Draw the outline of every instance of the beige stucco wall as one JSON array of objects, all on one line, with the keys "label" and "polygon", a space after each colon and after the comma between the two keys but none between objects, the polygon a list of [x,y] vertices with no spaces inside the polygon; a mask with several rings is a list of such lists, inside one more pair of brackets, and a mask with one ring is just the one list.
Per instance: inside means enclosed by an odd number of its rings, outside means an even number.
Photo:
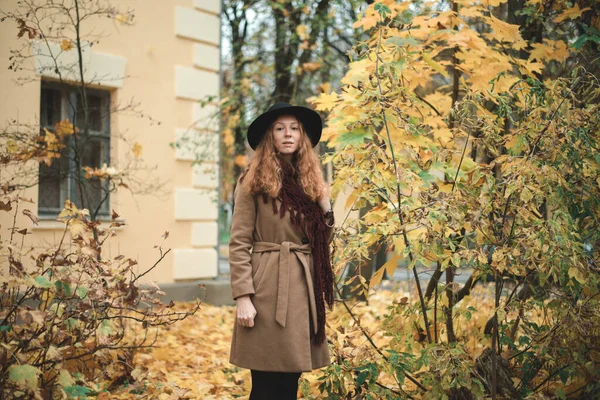
[{"label": "beige stucco wall", "polygon": [[[161,283],[216,276],[217,270],[217,164],[218,152],[208,162],[192,167],[191,157],[169,146],[182,131],[189,131],[195,124],[218,145],[218,124],[203,122],[206,112],[198,109],[197,100],[207,95],[219,95],[220,0],[118,0],[114,5],[134,10],[134,26],[123,26],[110,19],[95,19],[93,29],[107,36],[90,50],[87,68],[117,75],[124,73],[125,79],[104,82],[104,87],[111,91],[111,101],[115,104],[134,100],[140,103],[139,110],[161,124],[150,124],[148,119],[130,115],[111,115],[111,135],[123,134],[130,143],[139,142],[142,147],[142,158],[151,166],[158,166],[154,176],[165,184],[163,191],[156,195],[134,197],[125,189],[111,195],[110,208],[118,212],[126,223],[117,236],[108,242],[104,251],[112,257],[120,254],[137,259],[141,269],[150,268],[158,258],[158,251],[152,246],[161,243],[163,232],[169,231],[169,237],[162,247],[174,249],[146,278]],[[39,119],[41,76],[28,74],[36,79],[22,87],[13,82],[18,74],[8,70],[9,49],[20,46],[25,39],[17,39],[17,26],[11,22],[0,23],[0,125],[13,118],[34,123]],[[56,242],[60,236],[59,223],[50,220],[44,221],[37,227],[20,215],[18,226],[31,228],[34,235],[28,235],[26,244]],[[118,162],[126,157],[129,148],[114,137],[111,141],[111,160]],[[35,187],[25,191],[23,195],[37,202],[39,190]],[[2,10],[15,9],[17,0],[2,0]],[[0,213],[0,224],[3,229],[11,225],[7,213]]]}]

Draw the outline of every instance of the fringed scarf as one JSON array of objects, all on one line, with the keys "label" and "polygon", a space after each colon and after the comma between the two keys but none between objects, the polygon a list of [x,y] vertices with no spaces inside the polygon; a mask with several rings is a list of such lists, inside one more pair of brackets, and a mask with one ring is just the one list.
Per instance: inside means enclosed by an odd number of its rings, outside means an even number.
[{"label": "fringed scarf", "polygon": [[[289,211],[291,222],[306,235],[310,244],[314,265],[313,281],[314,295],[316,300],[317,320],[317,332],[314,338],[314,343],[320,345],[325,341],[325,302],[332,308],[334,301],[334,278],[330,262],[329,245],[329,230],[323,212],[318,204],[310,199],[296,180],[297,175],[293,166],[289,163],[282,160],[281,165],[282,171],[281,175],[282,185],[278,198],[282,202],[279,211],[275,199],[271,197],[274,213],[279,214],[282,219],[285,215],[285,211]],[[266,205],[269,200],[268,194],[263,194],[263,199]]]}]

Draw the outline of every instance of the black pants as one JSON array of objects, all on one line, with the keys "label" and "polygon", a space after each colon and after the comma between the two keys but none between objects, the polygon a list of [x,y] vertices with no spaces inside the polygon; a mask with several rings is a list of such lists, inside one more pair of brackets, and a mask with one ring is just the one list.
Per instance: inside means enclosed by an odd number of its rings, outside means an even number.
[{"label": "black pants", "polygon": [[275,372],[271,372],[251,370],[252,382],[252,389],[250,395],[249,400],[297,400],[298,381],[301,373]]}]

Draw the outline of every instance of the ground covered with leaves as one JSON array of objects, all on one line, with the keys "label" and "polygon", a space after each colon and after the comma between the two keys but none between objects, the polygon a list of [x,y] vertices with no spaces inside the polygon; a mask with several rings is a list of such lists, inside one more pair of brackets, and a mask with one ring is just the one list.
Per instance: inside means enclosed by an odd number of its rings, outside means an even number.
[{"label": "ground covered with leaves", "polygon": [[[157,345],[152,349],[140,351],[134,359],[132,375],[134,381],[113,390],[109,398],[130,399],[161,399],[165,400],[186,399],[229,399],[234,398],[247,399],[250,388],[250,375],[248,370],[239,369],[228,362],[235,307],[220,307],[204,304],[199,312],[183,321],[161,328]],[[416,295],[408,289],[408,284],[384,284],[385,288],[372,292],[368,303],[348,304],[357,320],[353,319],[340,301],[328,317],[331,354],[333,358],[360,358],[376,356],[376,352],[363,333],[363,328],[383,350],[391,339],[383,334],[382,324],[390,322],[385,320],[390,307],[396,307]],[[461,305],[467,313],[470,307],[476,306],[479,312],[457,327],[463,338],[472,337],[475,332],[479,337],[486,321],[484,316],[493,313],[493,300],[486,288],[479,288]],[[323,396],[319,388],[323,381],[323,371],[302,374],[299,398],[317,399]],[[396,386],[394,378],[382,372],[379,380],[382,385]],[[479,340],[472,340],[472,356],[476,357],[483,349],[478,347]],[[176,304],[175,308],[184,308],[186,304]],[[410,381],[403,388],[410,390]],[[404,324],[402,320],[393,323]]]}]

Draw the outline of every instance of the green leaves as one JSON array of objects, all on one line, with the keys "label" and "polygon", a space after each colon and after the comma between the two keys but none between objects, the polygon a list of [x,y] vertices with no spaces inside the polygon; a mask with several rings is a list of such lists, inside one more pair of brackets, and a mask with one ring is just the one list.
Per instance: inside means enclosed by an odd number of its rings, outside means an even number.
[{"label": "green leaves", "polygon": [[376,381],[379,374],[379,370],[377,364],[373,363],[370,363],[355,369],[355,373],[357,373],[356,382],[357,386],[362,386],[366,383],[368,387]]},{"label": "green leaves", "polygon": [[41,275],[39,276],[38,276],[34,279],[38,287],[47,288],[51,288],[54,286],[53,285],[46,276]]},{"label": "green leaves", "polygon": [[335,142],[338,146],[345,147],[349,145],[354,146],[358,146],[362,144],[365,140],[371,138],[372,134],[365,130],[359,130],[347,131],[339,135]]},{"label": "green leaves", "polygon": [[16,384],[18,386],[25,389],[37,389],[38,385],[38,375],[41,373],[39,369],[33,366],[26,364],[22,365],[11,365],[8,370],[9,380]]},{"label": "green leaves", "polygon": [[590,27],[583,25],[585,32],[584,34],[580,35],[577,39],[571,46],[577,50],[579,50],[588,42],[592,42],[600,45],[600,31],[594,27]]},{"label": "green leaves", "polygon": [[386,18],[388,14],[392,13],[391,12],[390,8],[388,6],[381,3],[377,3],[376,5],[375,3],[374,10],[380,14],[382,18]]}]

